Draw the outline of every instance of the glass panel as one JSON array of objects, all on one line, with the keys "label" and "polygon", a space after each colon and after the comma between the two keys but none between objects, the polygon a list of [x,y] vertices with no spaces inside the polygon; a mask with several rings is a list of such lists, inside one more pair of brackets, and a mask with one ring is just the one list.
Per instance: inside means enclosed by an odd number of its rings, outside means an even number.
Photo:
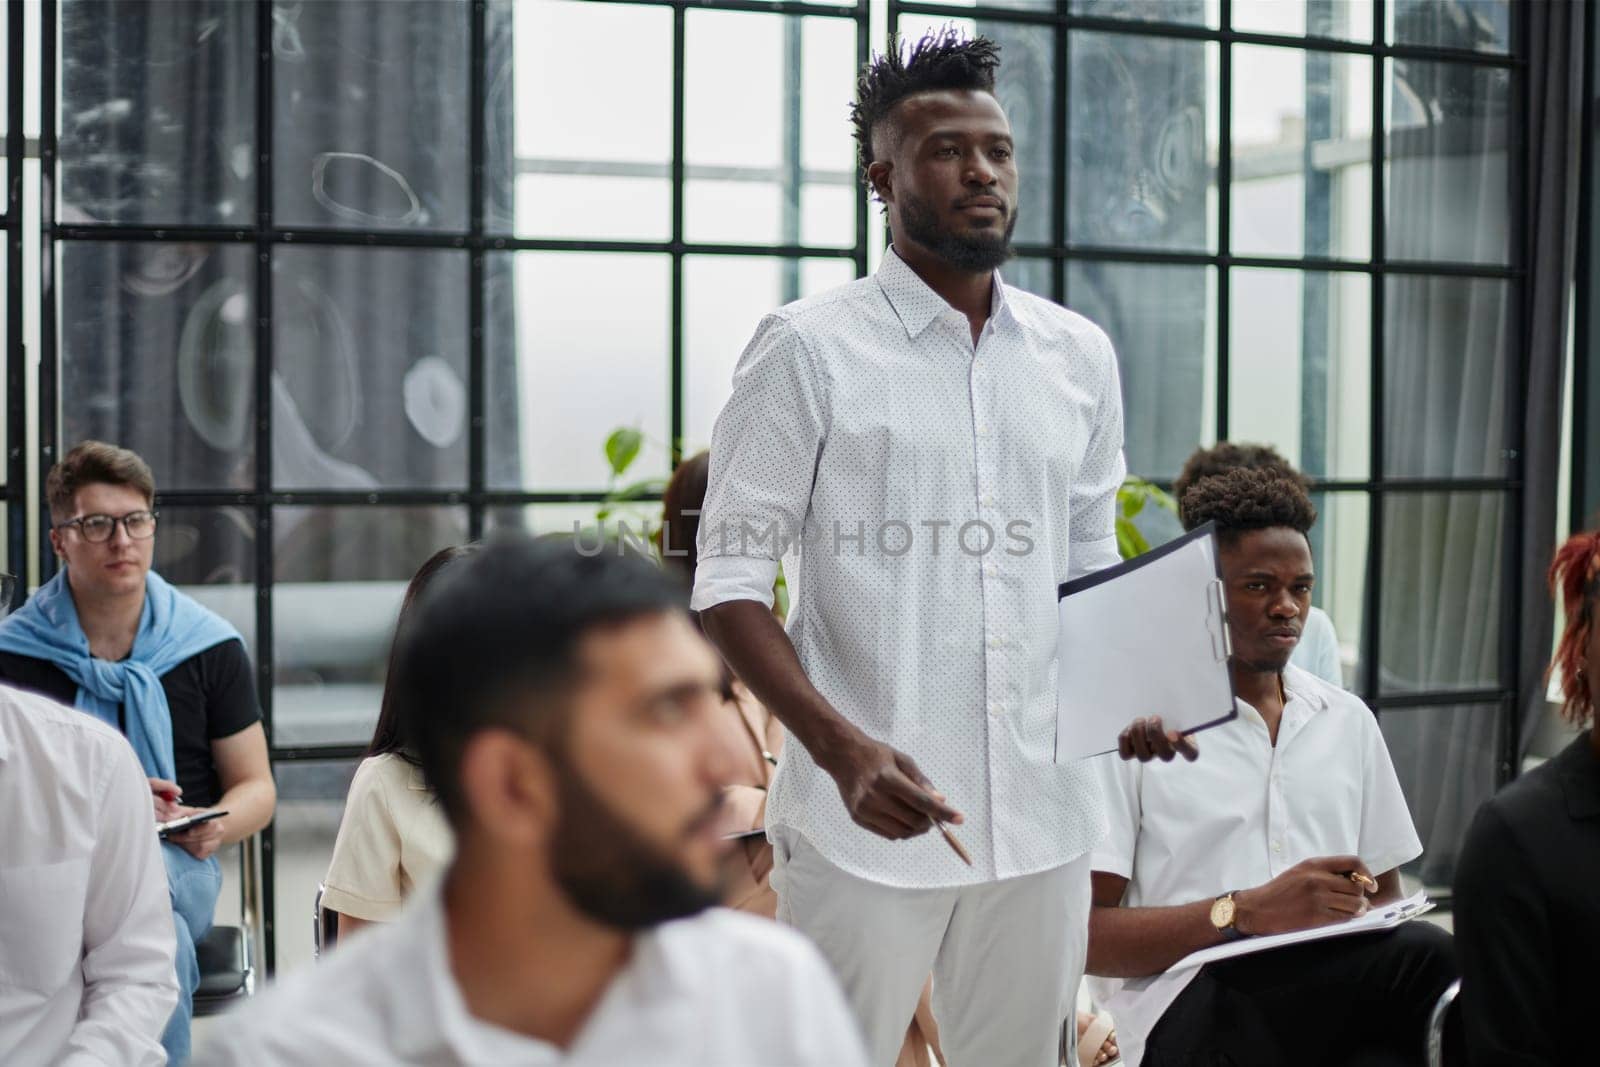
[{"label": "glass panel", "polygon": [[1162,22],[1214,27],[1219,25],[1219,0],[1069,0],[1068,9],[1071,13],[1087,16],[1150,22]]},{"label": "glass panel", "polygon": [[[921,0],[925,3],[956,7],[975,7],[980,5],[987,8],[1006,9],[1036,13],[1049,13],[1055,10],[1056,0]],[[902,18],[902,27],[905,24]]]},{"label": "glass panel", "polygon": [[137,450],[152,467],[159,489],[249,489],[254,487],[254,251],[245,245],[61,242],[59,300],[61,445],[64,450],[89,437]]},{"label": "glass panel", "polygon": [[670,259],[664,255],[524,252],[489,256],[488,263],[503,278],[485,293],[486,388],[491,401],[486,429],[488,484],[494,489],[603,490],[611,474],[603,444],[615,428],[630,426],[641,430],[649,442],[625,475],[628,481],[667,475],[670,402]]},{"label": "glass panel", "polygon": [[1390,43],[1454,48],[1490,53],[1507,53],[1511,48],[1511,2],[1505,0],[1392,0],[1387,14],[1388,36]]},{"label": "glass panel", "polygon": [[1066,176],[1069,239],[1076,244],[1127,246],[1148,249],[1210,251],[1216,243],[1215,164],[1219,132],[1217,83],[1219,66],[1217,45],[1173,38],[1079,32],[1070,36],[1069,157]]},{"label": "glass panel", "polygon": [[1045,257],[1020,257],[1014,259],[1001,268],[1001,274],[1007,284],[1013,285],[1050,300],[1054,301],[1053,260]]},{"label": "glass panel", "polygon": [[370,739],[378,710],[390,640],[404,589],[418,567],[440,548],[467,540],[467,514],[465,508],[363,506],[355,507],[280,507],[274,512],[274,551],[273,624],[275,661],[274,742],[281,745],[363,743]]},{"label": "glass panel", "polygon": [[253,511],[245,508],[168,505],[158,501],[159,517],[154,549],[154,569],[169,581],[232,624],[244,638],[253,659],[256,652],[256,525]]},{"label": "glass panel", "polygon": [[[491,231],[530,237],[665,240],[671,237],[672,11],[666,7],[583,3],[561,0],[534,3],[493,0],[487,9],[485,226]],[[581,47],[549,47],[552,41],[604,41],[605,61],[626,78],[595,78],[595,52]]]},{"label": "glass panel", "polygon": [[1371,59],[1291,48],[1236,46],[1233,53],[1232,250],[1240,254],[1369,258],[1371,246]]},{"label": "glass panel", "polygon": [[59,222],[248,225],[254,220],[257,154],[255,144],[255,6],[226,0],[158,4],[112,4],[64,0],[60,5]]},{"label": "glass panel", "polygon": [[347,0],[338,4],[275,1],[273,5],[274,221],[283,226],[324,226],[357,229],[466,230],[467,222],[469,108],[468,55],[470,5],[439,0],[390,3],[383,0]]},{"label": "glass panel", "polygon": [[967,35],[982,34],[1001,46],[1001,63],[996,78],[996,95],[1005,110],[1015,141],[1019,178],[1017,220],[1013,240],[1029,244],[1051,244],[1054,137],[1052,95],[1055,78],[1054,30],[1048,27],[1011,23],[995,20],[948,20],[929,14],[905,14],[899,20],[900,33],[909,43],[946,25],[954,25]]},{"label": "glass panel", "polygon": [[1371,41],[1374,18],[1373,0],[1233,0],[1230,15],[1232,27],[1235,31],[1300,36],[1308,35],[1366,42]]},{"label": "glass panel", "polygon": [[1382,470],[1387,477],[1500,476],[1508,469],[1505,451],[1506,358],[1511,344],[1510,283],[1494,279],[1392,275],[1386,277],[1385,336],[1385,448]]},{"label": "glass panel", "polygon": [[1402,59],[1389,60],[1386,74],[1388,124],[1385,148],[1387,255],[1395,260],[1443,260],[1504,265],[1509,262],[1510,221],[1508,148],[1511,110],[1510,71],[1498,68]]},{"label": "glass panel", "polygon": [[[685,228],[688,241],[799,245],[804,234],[826,244],[853,245],[856,180],[855,152],[848,117],[856,65],[856,22],[828,17],[788,17],[757,13],[690,10],[686,18],[685,101]],[[813,222],[803,216],[809,207],[832,215]]]},{"label": "glass panel", "polygon": [[845,259],[794,260],[743,256],[686,256],[684,260],[684,455],[710,446],[713,422],[730,395],[733,369],[763,316],[786,303],[853,280],[855,264]]},{"label": "glass panel", "polygon": [[467,478],[467,260],[465,252],[302,246],[277,249],[273,261],[273,469],[276,488],[367,489],[383,487],[464,488]]},{"label": "glass panel", "polygon": [[1312,498],[1320,516],[1310,535],[1317,577],[1313,603],[1330,617],[1336,634],[1344,686],[1354,691],[1362,687],[1361,664],[1369,535],[1370,500],[1365,493],[1313,493]]},{"label": "glass panel", "polygon": [[1123,390],[1126,458],[1131,473],[1151,479],[1171,480],[1197,445],[1214,437],[1216,384],[1215,351],[1216,282],[1214,268],[1068,261],[1067,304],[1105,329],[1116,349]]},{"label": "glass panel", "polygon": [[1406,873],[1431,886],[1451,886],[1463,836],[1479,806],[1495,792],[1497,747],[1502,712],[1498,704],[1384,709],[1378,720],[1414,824],[1425,850],[1420,858],[1405,867]]},{"label": "glass panel", "polygon": [[1371,278],[1366,274],[1235,268],[1230,277],[1229,436],[1236,441],[1260,441],[1274,446],[1308,475],[1318,478],[1366,479],[1370,473],[1370,310]]},{"label": "glass panel", "polygon": [[1498,687],[1505,495],[1499,492],[1392,493],[1384,499],[1380,597],[1380,692],[1387,694]]},{"label": "glass panel", "polygon": [[[272,768],[278,795],[274,816],[274,899],[277,916],[276,964],[279,974],[312,964],[314,948],[311,917],[318,887],[326,875],[349,787],[359,760],[277,761]],[[238,907],[238,887],[227,884],[238,875],[238,862],[223,861],[225,884],[219,899],[219,922],[229,907]]]}]

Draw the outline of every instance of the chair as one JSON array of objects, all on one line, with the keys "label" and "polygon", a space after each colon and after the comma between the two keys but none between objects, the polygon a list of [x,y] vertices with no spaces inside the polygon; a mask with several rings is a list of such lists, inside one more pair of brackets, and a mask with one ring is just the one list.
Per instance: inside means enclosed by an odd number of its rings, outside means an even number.
[{"label": "chair", "polygon": [[260,920],[258,881],[259,836],[254,835],[240,843],[240,925],[215,924],[195,946],[201,979],[194,995],[194,1015],[198,1017],[215,1014],[228,1008],[234,1001],[253,995],[255,974],[253,949],[255,936]]},{"label": "chair", "polygon": [[1447,1026],[1453,1011],[1459,1011],[1455,1007],[1460,992],[1461,982],[1456,979],[1440,996],[1431,1013],[1426,1034],[1426,1053],[1428,1067],[1444,1067],[1444,1054]]},{"label": "chair", "polygon": [[313,924],[314,960],[320,960],[323,952],[334,947],[338,939],[338,913],[324,907],[323,902],[325,891],[325,884],[319,883],[315,894]]}]

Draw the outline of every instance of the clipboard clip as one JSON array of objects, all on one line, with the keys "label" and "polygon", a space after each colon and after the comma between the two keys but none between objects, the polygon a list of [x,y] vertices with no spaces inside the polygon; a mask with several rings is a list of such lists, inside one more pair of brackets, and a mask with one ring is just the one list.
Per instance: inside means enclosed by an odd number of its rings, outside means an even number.
[{"label": "clipboard clip", "polygon": [[1212,643],[1214,657],[1220,662],[1226,662],[1232,654],[1231,636],[1228,629],[1224,584],[1219,578],[1209,583],[1207,587],[1208,607],[1208,627]]}]

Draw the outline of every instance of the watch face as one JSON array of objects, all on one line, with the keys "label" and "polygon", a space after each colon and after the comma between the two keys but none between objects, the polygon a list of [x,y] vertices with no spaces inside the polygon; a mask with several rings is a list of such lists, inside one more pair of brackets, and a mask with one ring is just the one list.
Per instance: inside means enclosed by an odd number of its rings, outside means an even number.
[{"label": "watch face", "polygon": [[1210,916],[1212,924],[1219,929],[1227,929],[1233,924],[1235,909],[1231,895],[1217,899],[1211,909]]}]

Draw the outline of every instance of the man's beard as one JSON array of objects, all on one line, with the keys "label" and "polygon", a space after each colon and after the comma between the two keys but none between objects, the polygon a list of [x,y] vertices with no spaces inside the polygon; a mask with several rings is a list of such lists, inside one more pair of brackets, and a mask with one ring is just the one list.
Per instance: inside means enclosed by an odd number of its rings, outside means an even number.
[{"label": "man's beard", "polygon": [[901,223],[907,237],[932,252],[940,259],[958,270],[973,273],[989,273],[1010,259],[1013,254],[1011,243],[1018,217],[1014,207],[1008,214],[1004,231],[988,230],[972,230],[958,233],[941,227],[937,213],[929,201],[910,193],[902,192],[899,202]]},{"label": "man's beard", "polygon": [[[552,874],[577,909],[593,920],[624,930],[639,930],[696,914],[721,902],[723,886],[705,887],[695,882],[682,866],[647,841],[625,822],[570,768],[560,768],[560,818],[552,843]],[[690,830],[712,819],[720,807],[720,794],[710,809],[692,822]]]}]

